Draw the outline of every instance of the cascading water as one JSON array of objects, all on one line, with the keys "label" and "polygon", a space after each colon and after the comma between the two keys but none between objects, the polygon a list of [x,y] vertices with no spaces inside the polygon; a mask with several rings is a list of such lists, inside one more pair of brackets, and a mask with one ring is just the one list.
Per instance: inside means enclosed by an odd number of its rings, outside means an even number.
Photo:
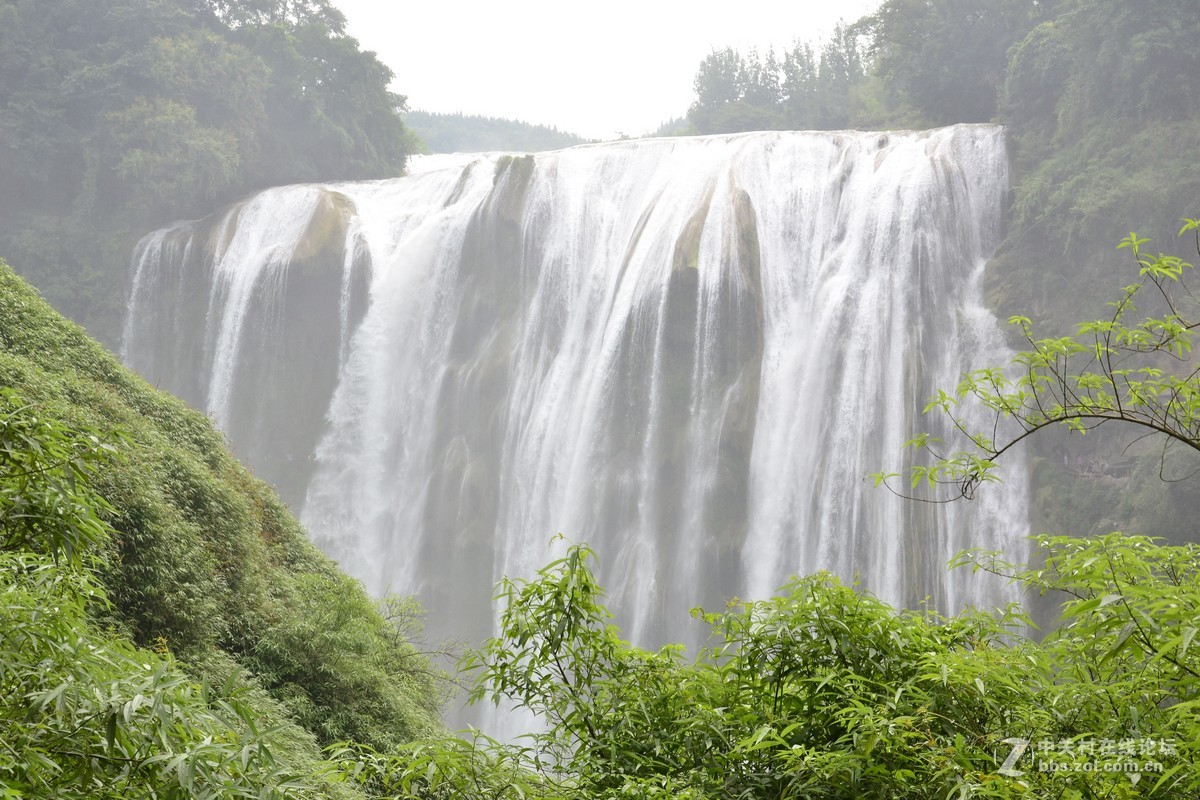
[{"label": "cascading water", "polygon": [[941,422],[919,414],[934,389],[953,386],[963,370],[1004,360],[999,329],[980,301],[982,266],[998,240],[1007,189],[1004,131],[992,126],[958,126],[922,133],[773,133],[621,142],[524,157],[495,156],[387,182],[275,188],[200,223],[183,223],[147,236],[138,246],[123,354],[131,367],[214,415],[238,451],[299,510],[314,540],[375,592],[418,593],[429,607],[431,630],[475,642],[490,633],[492,585],[501,575],[526,576],[552,556],[556,531],[593,546],[626,634],[642,644],[686,638],[687,608],[737,595],[765,596],[793,573],[827,569],[862,583],[890,601],[912,606],[928,598],[940,609],[1008,601],[1007,588],[944,569],[954,552],[970,546],[1002,549],[1022,559],[1027,489],[1021,465],[1008,464],[1005,483],[968,504],[932,505],[908,502],[871,487],[867,473],[899,463],[906,439]]}]

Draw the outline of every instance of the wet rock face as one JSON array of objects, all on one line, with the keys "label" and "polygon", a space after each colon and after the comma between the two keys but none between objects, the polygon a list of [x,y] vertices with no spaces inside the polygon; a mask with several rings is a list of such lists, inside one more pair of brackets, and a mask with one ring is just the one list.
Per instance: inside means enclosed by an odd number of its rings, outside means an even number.
[{"label": "wet rock face", "polygon": [[[133,299],[140,312],[126,323],[126,359],[195,406],[215,415],[236,451],[296,509],[301,505],[314,464],[313,455],[348,342],[345,338],[366,313],[371,271],[369,251],[353,238],[355,207],[346,194],[309,186],[299,192],[268,192],[200,221],[178,225],[145,238],[134,255],[140,281]],[[258,221],[269,212],[290,215],[285,224],[258,229]]]},{"label": "wet rock face", "polygon": [[1019,466],[1001,488],[970,507],[913,506],[869,487],[865,474],[897,463],[912,430],[937,428],[918,414],[935,387],[954,385],[961,370],[1002,359],[998,330],[979,300],[981,267],[997,241],[1007,183],[1003,132],[992,126],[961,126],[922,134],[777,133],[613,143],[527,157],[499,156],[391,182],[274,188],[214,217],[150,234],[139,246],[124,351],[129,364],[213,414],[260,475],[278,484],[317,542],[374,591],[417,592],[428,602],[431,630],[472,641],[491,631],[491,586],[502,575],[527,575],[554,555],[553,534],[592,544],[626,632],[642,643],[684,638],[689,607],[770,592],[790,574],[829,568],[901,604],[1005,600],[1003,586],[968,589],[943,571],[946,560],[964,546],[1004,548],[1019,559],[1026,510]]}]

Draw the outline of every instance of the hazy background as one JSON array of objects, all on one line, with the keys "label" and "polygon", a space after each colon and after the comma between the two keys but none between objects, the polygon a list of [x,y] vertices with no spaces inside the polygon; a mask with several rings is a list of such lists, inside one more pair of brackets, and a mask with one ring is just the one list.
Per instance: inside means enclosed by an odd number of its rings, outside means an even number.
[{"label": "hazy background", "polygon": [[370,0],[340,0],[338,6],[348,18],[348,31],[397,74],[391,88],[408,96],[410,108],[438,112],[459,112],[518,119],[596,138],[646,134],[671,117],[684,114],[693,99],[693,82],[699,63],[715,48],[780,50],[797,40],[812,41],[825,37],[839,20],[853,21],[876,8],[880,0],[804,1],[782,4],[774,0],[748,0],[734,4],[712,0],[667,1],[619,0],[593,5],[531,0],[501,4],[480,1],[415,4]]}]

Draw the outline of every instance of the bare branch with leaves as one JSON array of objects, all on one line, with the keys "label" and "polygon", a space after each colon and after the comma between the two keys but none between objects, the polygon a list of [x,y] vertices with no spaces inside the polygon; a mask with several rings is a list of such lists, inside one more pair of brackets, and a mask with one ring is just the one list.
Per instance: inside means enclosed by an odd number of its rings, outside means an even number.
[{"label": "bare branch with leaves", "polygon": [[[923,410],[943,412],[969,444],[948,453],[941,439],[922,433],[905,445],[930,455],[930,462],[909,468],[909,490],[951,488],[949,496],[934,497],[935,502],[973,497],[980,484],[999,480],[996,470],[999,460],[1026,439],[1049,426],[1064,425],[1080,435],[1111,422],[1129,423],[1164,438],[1164,449],[1176,443],[1200,451],[1200,368],[1188,368],[1195,330],[1200,326],[1200,310],[1184,279],[1194,265],[1175,255],[1149,256],[1143,248],[1149,241],[1132,232],[1117,247],[1129,250],[1138,268],[1138,281],[1124,287],[1109,318],[1080,324],[1074,336],[1036,338],[1031,319],[1018,315],[1008,321],[1018,327],[1028,347],[1014,356],[1007,367],[989,367],[967,372],[953,392],[939,391]],[[1200,219],[1185,219],[1179,236],[1190,234],[1200,255]],[[873,474],[876,485],[890,486],[902,474],[883,472]],[[1139,301],[1148,294],[1147,303],[1157,309],[1134,323]],[[991,417],[983,429],[973,423],[981,410]]]}]

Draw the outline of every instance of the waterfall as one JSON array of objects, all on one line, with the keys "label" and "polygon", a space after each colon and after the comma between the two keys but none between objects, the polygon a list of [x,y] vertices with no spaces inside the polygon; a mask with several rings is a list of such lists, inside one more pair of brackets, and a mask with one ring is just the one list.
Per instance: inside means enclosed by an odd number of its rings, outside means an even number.
[{"label": "waterfall", "polygon": [[981,301],[982,267],[1000,238],[1008,181],[1003,130],[993,126],[956,126],[925,133],[781,132],[607,143],[530,156],[485,155],[395,180],[274,188],[200,222],[180,223],[145,237],[138,246],[123,352],[129,366],[214,416],[238,453],[298,511],[312,538],[373,592],[416,593],[425,601],[436,633],[476,642],[491,632],[493,585],[502,576],[527,576],[559,552],[556,532],[597,549],[602,579],[627,637],[644,644],[686,639],[689,607],[719,608],[731,596],[766,596],[791,574],[829,569],[900,605],[931,604],[945,610],[1007,602],[1011,589],[944,566],[966,546],[996,548],[1023,559],[1027,521],[1025,468],[1015,460],[975,502],[940,505],[907,502],[871,485],[867,473],[901,464],[903,443],[915,432],[945,427],[920,412],[935,388],[954,386],[964,370],[1005,360],[1000,329]]}]

